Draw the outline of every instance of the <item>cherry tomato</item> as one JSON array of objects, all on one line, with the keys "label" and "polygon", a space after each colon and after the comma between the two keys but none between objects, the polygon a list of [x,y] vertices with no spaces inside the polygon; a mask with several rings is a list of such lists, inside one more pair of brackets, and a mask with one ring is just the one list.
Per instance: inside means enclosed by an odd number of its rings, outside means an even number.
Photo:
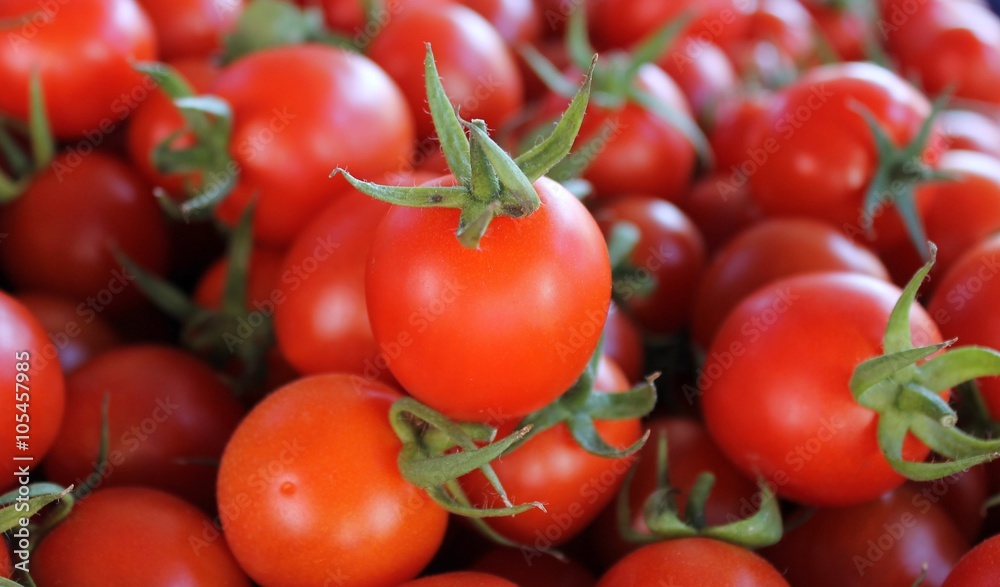
[{"label": "cherry tomato", "polygon": [[160,59],[167,60],[188,57],[207,57],[219,50],[224,36],[228,34],[235,25],[243,9],[244,0],[137,0],[148,15],[156,31]]},{"label": "cherry tomato", "polygon": [[19,295],[19,300],[37,319],[48,335],[48,342],[35,359],[36,367],[40,368],[48,362],[58,362],[62,367],[63,374],[68,375],[93,357],[119,344],[119,337],[109,324],[98,316],[90,316],[90,321],[85,320],[83,315],[77,312],[78,305],[70,299],[64,297],[38,293],[27,293]]},{"label": "cherry tomato", "polygon": [[[154,487],[180,496],[212,512],[216,469],[210,461],[219,458],[227,440],[243,415],[243,408],[209,367],[184,352],[166,346],[142,345],[121,347],[105,352],[81,367],[67,378],[67,410],[74,415],[65,421],[43,467],[48,478],[66,486],[87,483],[90,489],[136,485]],[[108,457],[105,463],[96,463],[100,450],[102,420],[101,411],[106,397],[108,402]]]},{"label": "cherry tomato", "polygon": [[903,486],[874,500],[852,506],[818,509],[800,526],[788,532],[778,544],[762,552],[787,578],[792,584],[816,587],[912,585],[921,574],[921,565],[927,562],[927,575],[920,586],[939,587],[955,563],[968,548],[968,543],[943,509],[909,486]]},{"label": "cherry tomato", "polygon": [[495,575],[484,573],[468,571],[461,571],[426,577],[403,583],[398,587],[517,587],[516,584]]},{"label": "cherry tomato", "polygon": [[76,503],[69,516],[45,537],[32,554],[30,570],[35,583],[40,587],[67,585],[82,587],[97,587],[103,585],[141,585],[151,587],[167,587],[181,584],[196,587],[249,587],[250,582],[237,564],[225,541],[217,534],[206,536],[206,529],[212,529],[211,520],[196,507],[172,495],[152,489],[136,487],[103,489]]},{"label": "cherry tomato", "polygon": [[994,535],[974,547],[957,562],[944,582],[941,587],[990,587],[1000,581],[1000,535]]},{"label": "cherry tomato", "polygon": [[[857,403],[847,386],[857,363],[879,355],[889,316],[901,292],[897,287],[869,275],[828,271],[787,278],[754,293],[735,307],[717,332],[698,380],[707,427],[721,449],[745,475],[761,476],[772,485],[779,496],[813,506],[851,505],[871,500],[903,483],[904,478],[888,464],[880,449],[876,432],[879,414]],[[911,332],[916,346],[942,341],[936,326],[924,309],[915,304],[910,313]],[[910,461],[922,461],[930,450],[911,436],[903,444],[902,457]]]},{"label": "cherry tomato", "polygon": [[738,186],[731,185],[729,176],[720,174],[710,174],[695,183],[684,197],[676,205],[690,218],[704,239],[707,256],[710,257],[731,239],[760,220],[761,214],[744,183]]},{"label": "cherry tomato", "polygon": [[635,322],[612,302],[604,328],[603,341],[603,353],[617,365],[619,366],[629,382],[634,383],[639,382],[645,375],[645,361],[642,335]]},{"label": "cherry tomato", "polygon": [[942,140],[950,150],[968,150],[980,152],[1000,159],[1000,123],[992,118],[978,112],[970,110],[946,110],[939,114],[936,121],[942,133]]},{"label": "cherry tomato", "polygon": [[939,504],[949,515],[968,542],[972,544],[976,542],[986,521],[983,505],[990,496],[988,475],[985,466],[979,466],[933,481],[909,484],[928,501]]},{"label": "cherry tomato", "polygon": [[766,44],[787,58],[792,65],[805,65],[814,55],[816,50],[815,37],[815,24],[811,15],[798,0],[759,0],[758,7],[748,18],[748,26],[745,35],[725,46],[736,63],[745,66],[745,59],[759,49],[760,44]]},{"label": "cherry tomato", "polygon": [[447,524],[447,513],[400,476],[397,459],[401,446],[388,421],[390,404],[401,395],[387,386],[352,375],[332,374],[299,379],[272,393],[256,406],[236,430],[225,450],[219,470],[218,504],[225,535],[243,569],[261,585],[321,586],[349,580],[354,585],[396,585],[415,577],[438,550]]},{"label": "cherry tomato", "polygon": [[809,0],[802,3],[809,12],[822,36],[822,40],[840,61],[865,61],[868,52],[867,44],[874,39],[875,32],[869,18],[864,13],[860,4],[856,6],[831,4],[820,0]]},{"label": "cherry tomato", "polygon": [[759,155],[747,142],[749,132],[758,119],[763,116],[772,99],[771,93],[755,92],[747,94],[738,94],[723,98],[714,106],[708,125],[708,139],[715,158],[717,175],[729,177],[732,191],[746,186],[748,176],[755,172],[753,167],[761,164],[754,159],[761,159]]},{"label": "cherry tomato", "polygon": [[542,23],[541,14],[534,0],[461,0],[461,3],[471,8],[488,20],[502,37],[511,47],[515,48],[524,43],[533,43],[540,38],[542,30]]},{"label": "cherry tomato", "polygon": [[[0,291],[0,375],[10,388],[7,398],[0,406],[0,416],[8,425],[5,430],[0,472],[3,476],[0,489],[6,489],[18,482],[14,475],[25,462],[14,461],[15,457],[31,456],[36,464],[43,459],[55,442],[63,417],[65,402],[64,378],[59,363],[45,358],[44,351],[50,343],[44,327],[28,308],[5,292]],[[27,448],[18,448],[17,435],[28,435]]]},{"label": "cherry tomato", "polygon": [[710,113],[716,103],[736,91],[738,84],[736,71],[729,58],[722,49],[713,43],[693,38],[686,38],[677,42],[673,48],[662,55],[656,62],[680,87],[692,109],[699,119]]},{"label": "cherry tomato", "polygon": [[598,583],[598,587],[643,587],[651,585],[697,585],[701,587],[730,587],[734,585],[752,585],[756,587],[788,587],[787,583],[779,572],[761,557],[741,547],[706,538],[685,538],[650,544],[627,556],[606,572]]},{"label": "cherry tomato", "polygon": [[46,111],[53,133],[61,139],[87,138],[85,143],[91,150],[121,123],[154,86],[144,84],[144,77],[132,69],[133,62],[155,60],[157,55],[155,32],[149,18],[134,0],[75,0],[71,2],[40,2],[36,0],[6,0],[0,6],[0,21],[6,21],[5,41],[0,48],[0,79],[4,79],[4,90],[0,95],[0,112],[26,122],[29,114],[29,82],[33,69],[38,71],[45,97]]},{"label": "cherry tomato", "polygon": [[607,249],[598,226],[584,206],[562,186],[544,177],[533,184],[541,200],[541,208],[520,220],[500,216],[490,223],[476,251],[462,246],[454,236],[460,214],[454,209],[397,207],[389,210],[374,235],[365,286],[368,314],[374,334],[396,379],[413,397],[458,420],[487,420],[492,412],[513,418],[543,407],[565,392],[583,371],[598,342],[610,304],[611,274]]},{"label": "cherry tomato", "polygon": [[[670,22],[683,16],[692,18],[682,33],[704,41],[723,45],[732,39],[741,37],[746,30],[748,14],[752,13],[757,4],[757,0],[712,0],[706,1],[682,0],[667,2],[660,0],[596,0],[588,3],[590,32],[599,48],[630,47]],[[570,10],[578,6],[570,3]]]},{"label": "cherry tomato", "polygon": [[593,587],[597,581],[592,574],[578,563],[570,559],[562,560],[547,554],[536,556],[536,552],[510,548],[495,548],[470,566],[471,570],[490,573],[516,583],[520,587]]},{"label": "cherry tomato", "polygon": [[868,275],[888,282],[889,273],[875,254],[849,239],[833,227],[815,220],[789,218],[762,221],[736,236],[715,256],[696,290],[692,328],[693,339],[704,348],[708,348],[715,334],[732,309],[741,301],[756,290],[785,277],[819,271],[845,271]]}]

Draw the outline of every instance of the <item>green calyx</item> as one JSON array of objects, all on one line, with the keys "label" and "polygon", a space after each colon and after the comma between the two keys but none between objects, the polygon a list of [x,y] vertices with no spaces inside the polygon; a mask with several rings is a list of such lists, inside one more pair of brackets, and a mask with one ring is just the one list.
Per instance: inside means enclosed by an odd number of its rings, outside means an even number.
[{"label": "green calyx", "polygon": [[715,482],[715,476],[709,472],[701,473],[690,490],[683,517],[678,510],[675,497],[677,490],[669,484],[667,453],[667,441],[665,434],[658,438],[657,453],[657,489],[647,497],[643,505],[643,516],[649,533],[639,532],[632,527],[629,503],[629,492],[634,474],[633,468],[617,498],[616,509],[619,531],[626,540],[638,543],[651,543],[664,540],[694,537],[706,537],[750,548],[758,548],[775,544],[781,539],[783,532],[782,518],[776,494],[766,482],[760,482],[761,506],[752,516],[721,525],[707,525],[705,509]]},{"label": "green calyx", "polygon": [[[934,263],[937,248],[928,243],[930,260],[911,279],[893,310],[885,333],[883,354],[857,365],[850,381],[850,389],[858,403],[878,413],[878,440],[886,459],[895,470],[909,479],[923,481],[945,477],[1000,456],[1000,439],[986,440],[967,433],[957,426],[958,417],[955,411],[939,394],[963,383],[980,377],[1000,375],[1000,352],[983,347],[965,346],[947,350],[955,341],[914,347],[911,340],[909,314],[918,290]],[[904,441],[908,434],[913,435],[937,454],[949,460],[934,462],[914,462],[905,460],[902,453]]]},{"label": "green calyx", "polygon": [[[266,375],[266,354],[276,344],[271,315],[260,315],[260,320],[250,321],[247,306],[248,278],[253,241],[252,234],[252,220],[254,205],[249,205],[231,232],[227,255],[228,260],[221,303],[218,309],[207,308],[196,303],[172,283],[140,267],[120,251],[116,251],[117,260],[134,275],[137,286],[157,307],[182,324],[181,341],[184,346],[219,368],[227,366],[235,359],[239,367],[239,374],[233,388],[240,394],[254,389],[262,383]],[[245,326],[250,324],[257,324],[251,328]],[[241,334],[249,329],[249,335]]]},{"label": "green calyx", "polygon": [[549,135],[535,147],[516,158],[511,158],[489,135],[482,120],[464,121],[459,117],[444,91],[429,44],[425,64],[426,90],[434,125],[449,167],[457,182],[456,186],[438,187],[406,187],[381,185],[355,178],[346,170],[338,168],[331,175],[342,174],[350,184],[363,193],[391,204],[408,206],[457,208],[461,213],[456,236],[465,247],[476,248],[492,219],[498,216],[518,218],[530,215],[540,206],[540,200],[532,184],[550,170],[569,153],[581,125],[589,97],[591,75],[587,77],[566,111]]},{"label": "green calyx", "polygon": [[[0,167],[0,204],[15,200],[26,189],[35,174],[46,168],[51,163],[56,151],[56,143],[46,114],[44,93],[39,72],[35,69],[31,74],[29,82],[29,118],[26,126],[21,122],[0,117],[0,156],[10,171],[9,175]],[[15,136],[27,137],[31,153],[24,151]]]},{"label": "green calyx", "polygon": [[349,46],[349,42],[326,31],[322,9],[318,7],[309,7],[301,8],[291,3],[278,0],[252,0],[242,12],[233,31],[224,38],[222,58],[223,63],[228,64],[247,54],[273,47],[318,42],[341,46]]}]

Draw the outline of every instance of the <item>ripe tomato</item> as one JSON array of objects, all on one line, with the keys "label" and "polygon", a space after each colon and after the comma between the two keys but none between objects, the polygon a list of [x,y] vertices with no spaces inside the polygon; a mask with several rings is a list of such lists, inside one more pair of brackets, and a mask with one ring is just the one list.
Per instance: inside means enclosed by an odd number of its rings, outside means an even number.
[{"label": "ripe tomato", "polygon": [[399,11],[374,37],[366,53],[398,83],[407,99],[416,124],[417,134],[420,139],[434,134],[433,122],[426,103],[423,62],[426,42],[433,46],[442,83],[446,93],[465,120],[483,119],[490,128],[497,128],[518,111],[523,104],[522,82],[514,59],[504,40],[488,21],[470,8],[458,4],[442,3],[422,4],[414,3]]},{"label": "ripe tomato", "polygon": [[716,255],[697,288],[695,299],[692,329],[693,339],[705,349],[709,347],[715,334],[731,310],[741,301],[756,290],[785,277],[820,271],[844,271],[860,273],[888,281],[889,273],[875,254],[855,243],[831,226],[814,220],[788,218],[762,221],[736,236]]},{"label": "ripe tomato", "polygon": [[22,196],[0,210],[0,232],[9,234],[0,250],[0,267],[18,288],[61,294],[80,302],[77,311],[87,322],[107,309],[120,316],[144,303],[143,295],[130,283],[133,277],[115,259],[112,247],[118,247],[136,263],[155,273],[162,273],[166,266],[168,253],[166,224],[162,211],[136,173],[115,157],[98,152],[83,156],[70,151],[57,156],[52,165],[35,177]]},{"label": "ripe tomato", "polygon": [[822,0],[809,0],[802,3],[810,13],[823,40],[841,61],[865,61],[868,52],[866,46],[874,36],[873,24],[865,13],[862,5],[840,5],[827,3]]},{"label": "ripe tomato", "polygon": [[484,573],[468,571],[461,571],[425,577],[404,583],[398,587],[518,587],[516,584],[494,575]]},{"label": "ripe tomato", "polygon": [[[635,457],[613,459],[590,454],[578,445],[564,423],[537,434],[512,452],[491,463],[512,503],[539,501],[545,504],[546,512],[536,508],[513,516],[490,518],[486,522],[503,536],[541,551],[566,542],[584,529],[614,497]],[[641,422],[637,419],[599,421],[595,423],[597,431],[606,442],[617,449],[626,449],[642,436]],[[459,479],[472,504],[484,507],[497,502],[500,498],[484,476],[477,470]],[[602,356],[597,372],[594,390],[609,393],[628,390],[629,384],[617,366]],[[500,434],[508,435],[517,423],[516,419],[499,422]]]},{"label": "ripe tomato", "polygon": [[974,547],[957,562],[944,582],[941,587],[989,587],[997,584],[1000,579],[1000,535],[993,535]]},{"label": "ripe tomato", "polygon": [[695,183],[677,205],[692,221],[705,242],[706,252],[709,258],[732,238],[761,219],[761,214],[744,183],[739,186],[731,185],[729,176],[721,174],[710,174]]},{"label": "ripe tomato", "polygon": [[234,122],[229,151],[234,161],[222,177],[205,177],[205,183],[225,181],[238,172],[237,185],[216,210],[218,218],[232,226],[251,199],[259,197],[255,208],[254,233],[260,243],[282,248],[329,202],[331,195],[348,186],[343,178],[328,179],[331,170],[337,167],[349,169],[354,176],[368,180],[405,165],[412,150],[413,128],[403,95],[388,76],[369,59],[343,49],[311,44],[266,49],[243,57],[224,69],[211,89],[232,107]]},{"label": "ripe tomato", "polygon": [[234,27],[243,9],[244,0],[137,0],[148,15],[156,31],[160,59],[167,60],[189,57],[208,57],[220,49],[223,37]]},{"label": "ripe tomato", "polygon": [[447,522],[447,513],[400,476],[397,460],[401,445],[387,420],[391,403],[402,396],[388,386],[344,374],[331,374],[298,379],[264,398],[237,428],[225,450],[219,471],[218,504],[225,536],[242,567],[261,585],[319,586],[347,580],[358,586],[397,585],[417,575],[439,548]]},{"label": "ripe tomato", "polygon": [[40,368],[49,362],[55,362],[61,365],[63,373],[67,375],[95,356],[119,344],[119,337],[109,324],[98,316],[92,316],[89,322],[77,311],[77,304],[70,299],[64,297],[38,293],[27,293],[17,296],[21,303],[36,317],[48,336],[48,341],[34,359],[36,368]]},{"label": "ripe tomato", "polygon": [[[747,297],[733,309],[716,334],[701,372],[699,387],[707,427],[723,452],[747,475],[761,475],[779,495],[805,504],[824,506],[855,504],[870,500],[903,483],[904,478],[893,469],[882,454],[876,432],[879,414],[857,403],[847,385],[858,362],[880,355],[887,320],[901,292],[897,287],[865,274],[826,272],[786,278]],[[915,304],[909,316],[915,346],[941,342],[939,331],[927,312]],[[922,461],[930,450],[911,436],[903,445],[904,460]]]},{"label": "ripe tomato", "polygon": [[628,276],[614,280],[614,290],[624,310],[646,331],[658,335],[675,333],[686,324],[694,298],[695,288],[705,268],[706,256],[703,240],[697,228],[676,205],[656,198],[637,196],[624,196],[603,204],[595,212],[595,217],[605,236],[609,238],[617,223],[626,222],[638,229],[639,238],[627,262],[635,268]]},{"label": "ripe tomato", "polygon": [[712,111],[708,125],[708,139],[715,158],[717,174],[728,177],[732,192],[747,185],[747,178],[755,172],[753,165],[760,165],[754,161],[755,152],[747,142],[749,131],[764,114],[773,99],[771,94],[756,91],[746,94],[738,94],[721,99]]},{"label": "ripe tomato", "polygon": [[26,122],[29,115],[29,82],[33,69],[38,71],[45,97],[45,110],[54,134],[61,139],[86,138],[87,147],[94,148],[145,98],[151,88],[144,85],[144,77],[132,69],[133,62],[156,60],[156,37],[149,18],[134,0],[85,0],[42,2],[35,0],[5,0],[0,6],[0,21],[5,22],[5,41],[0,48],[0,79],[4,79],[4,90],[0,95],[0,112]]},{"label": "ripe tomato", "polygon": [[211,520],[197,508],[175,496],[152,489],[135,486],[101,490],[76,503],[70,515],[42,540],[32,555],[30,568],[35,583],[40,587],[71,585],[79,587],[97,587],[103,585],[141,585],[151,587],[167,587],[181,584],[196,587],[249,587],[250,583],[235,561],[223,539],[200,540],[206,528],[211,528]]},{"label": "ripe tomato", "polygon": [[[6,489],[18,482],[14,475],[22,464],[32,468],[45,457],[54,443],[63,419],[65,400],[64,378],[59,362],[44,358],[44,350],[50,343],[44,328],[27,307],[5,292],[0,292],[0,375],[10,388],[5,401],[0,404],[0,417],[8,424],[4,432],[2,457],[0,490]],[[18,433],[30,436],[28,450],[17,450],[16,443]],[[33,462],[18,462],[14,458],[32,456]]]},{"label": "ripe tomato", "polygon": [[701,119],[709,114],[717,102],[736,91],[738,84],[737,73],[729,58],[722,49],[713,43],[694,38],[685,38],[678,41],[671,50],[664,53],[656,62],[680,87],[696,116]]},{"label": "ripe tomato", "polygon": [[[747,26],[747,16],[756,8],[757,0],[711,0],[707,1],[681,0],[666,2],[659,0],[596,0],[588,3],[590,31],[598,48],[630,47],[670,22],[684,15],[692,18],[682,33],[704,42],[712,42],[722,45],[743,35]],[[574,9],[579,5],[564,2],[562,7],[568,4],[570,9]]]},{"label": "ripe tomato", "polygon": [[546,555],[538,557],[521,549],[497,547],[492,550],[473,564],[471,570],[490,573],[514,582],[520,587],[593,587],[597,581],[592,574],[578,563],[570,559],[558,559],[554,556]]},{"label": "ripe tomato", "polygon": [[837,587],[848,585],[860,587],[912,586],[921,573],[921,565],[927,562],[927,576],[920,585],[924,587],[939,587],[955,563],[968,548],[968,543],[943,509],[909,486],[903,486],[878,498],[854,506],[823,508],[814,513],[800,526],[792,530],[776,545],[764,550],[762,554],[784,573],[791,584],[815,587]]},{"label": "ripe tomato", "polygon": [[604,328],[603,339],[603,353],[616,364],[620,367],[629,383],[638,383],[645,375],[645,359],[642,335],[634,321],[622,311],[612,302]]},{"label": "ripe tomato", "polygon": [[[958,338],[959,345],[979,345],[991,348],[1000,348],[1000,313],[996,303],[1000,296],[1000,282],[997,278],[1000,273],[1000,236],[995,236],[982,242],[958,259],[940,281],[928,305],[928,311],[940,327],[943,335],[949,338]],[[977,380],[982,397],[993,419],[1000,419],[1000,377],[990,377]]]},{"label": "ripe tomato", "polygon": [[985,466],[976,466],[959,473],[936,480],[919,483],[914,482],[908,483],[928,501],[940,505],[948,514],[968,542],[972,544],[976,542],[986,521],[986,514],[983,505],[990,496],[988,474]]},{"label": "ripe tomato", "polygon": [[534,0],[461,0],[461,3],[471,8],[488,20],[502,37],[510,46],[515,48],[524,43],[535,43],[541,35],[543,27],[541,13]]},{"label": "ripe tomato", "polygon": [[397,207],[389,210],[374,235],[365,286],[368,312],[375,338],[385,354],[390,371],[412,396],[449,416],[461,420],[487,420],[491,413],[513,418],[541,408],[565,392],[580,375],[597,345],[610,304],[611,274],[606,246],[597,224],[583,205],[562,186],[544,177],[534,183],[542,207],[520,220],[500,216],[490,223],[476,251],[462,246],[454,236],[460,213],[454,209]]},{"label": "ripe tomato", "polygon": [[756,587],[789,587],[782,575],[764,559],[750,551],[738,546],[706,538],[686,538],[656,543],[646,546],[627,556],[606,572],[598,583],[598,587],[645,587],[651,585],[697,585],[701,587],[731,587],[735,585],[752,585]]},{"label": "ripe tomato", "polygon": [[[140,485],[157,488],[178,495],[208,511],[212,511],[216,471],[212,463],[197,462],[219,458],[227,440],[243,415],[243,409],[228,389],[206,365],[181,351],[165,346],[144,345],[120,347],[99,355],[67,378],[67,408],[74,417],[65,421],[43,467],[48,478],[65,486],[88,483],[90,488]],[[108,458],[105,464],[96,463],[100,448],[101,410],[106,396],[108,400]]]}]

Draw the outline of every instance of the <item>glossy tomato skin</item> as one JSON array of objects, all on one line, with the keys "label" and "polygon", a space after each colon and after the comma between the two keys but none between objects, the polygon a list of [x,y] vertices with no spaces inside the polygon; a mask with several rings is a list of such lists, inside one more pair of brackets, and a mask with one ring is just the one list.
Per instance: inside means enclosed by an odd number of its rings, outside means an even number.
[{"label": "glossy tomato skin", "polygon": [[[623,196],[601,206],[593,213],[607,239],[618,223],[627,222],[639,230],[639,238],[628,261],[636,270],[634,278],[615,280],[615,293],[622,306],[646,332],[658,335],[671,334],[686,325],[694,298],[695,288],[705,268],[706,256],[704,242],[696,226],[676,205],[656,198],[639,196]],[[651,285],[652,289],[647,293],[642,289]]]},{"label": "glossy tomato skin", "polygon": [[160,60],[169,60],[188,57],[207,57],[219,50],[224,36],[228,34],[235,25],[243,9],[244,0],[234,0],[137,0],[149,17],[156,31]]},{"label": "glossy tomato skin", "polygon": [[867,41],[874,32],[867,16],[861,11],[852,6],[840,6],[827,4],[821,0],[809,0],[802,3],[810,13],[822,38],[829,46],[840,61],[862,61],[866,59],[867,53],[866,45]]},{"label": "glossy tomato skin", "polygon": [[802,218],[778,218],[760,222],[734,237],[712,260],[696,290],[692,333],[694,340],[704,348],[709,347],[715,334],[731,310],[743,299],[754,291],[782,278],[800,274],[821,271],[845,271],[868,275],[886,281],[890,280],[888,271],[874,253],[850,240],[834,227],[819,221]]},{"label": "glossy tomato skin", "polygon": [[443,3],[413,4],[400,10],[376,35],[365,53],[388,73],[401,87],[416,122],[417,137],[422,138],[434,135],[433,122],[427,106],[423,63],[426,51],[425,42],[432,45],[443,86],[449,98],[467,120],[481,119],[494,130],[517,112],[523,104],[523,87],[516,63],[504,40],[488,21],[472,9],[459,4]]},{"label": "glossy tomato skin", "polygon": [[36,367],[40,368],[48,362],[61,364],[64,375],[68,375],[93,357],[120,344],[119,336],[105,320],[95,315],[88,321],[77,312],[77,303],[66,297],[37,293],[25,293],[17,297],[38,320],[48,336],[49,341],[34,359]]},{"label": "glossy tomato skin", "polygon": [[971,110],[955,110],[942,111],[935,120],[942,134],[942,142],[951,150],[966,150],[975,151],[1000,158],[1000,122],[984,114]]},{"label": "glossy tomato skin", "polygon": [[937,480],[918,483],[914,482],[908,483],[929,502],[939,504],[948,514],[962,534],[970,544],[975,544],[986,522],[986,513],[982,506],[990,496],[988,472],[984,466],[977,466]]},{"label": "glossy tomato skin", "polygon": [[471,8],[488,20],[507,43],[513,48],[517,48],[520,44],[537,42],[542,33],[542,15],[534,0],[461,0],[461,3]]},{"label": "glossy tomato skin", "polygon": [[762,215],[750,195],[745,183],[738,185],[731,184],[729,175],[717,174],[707,175],[694,183],[686,195],[676,205],[690,218],[697,228],[705,243],[707,257],[710,258],[731,239],[760,220]]},{"label": "glossy tomato skin", "polygon": [[250,587],[250,582],[237,564],[225,541],[217,533],[210,539],[202,539],[207,529],[213,529],[211,520],[196,507],[168,493],[142,487],[121,487],[102,490],[76,502],[70,515],[44,538],[33,553],[30,567],[33,578],[39,587],[122,585],[168,587],[180,584],[196,587]]},{"label": "glossy tomato skin", "polygon": [[[513,452],[491,463],[513,504],[540,500],[547,510],[533,509],[514,516],[487,519],[487,523],[502,535],[516,542],[544,551],[570,540],[585,528],[613,498],[635,459],[631,457],[612,459],[589,454],[577,444],[564,423],[539,433]],[[599,434],[614,448],[623,449],[638,441],[642,434],[641,423],[636,419],[597,421],[595,426]],[[482,508],[494,503],[500,498],[483,475],[476,471],[461,478],[462,486],[471,501]],[[629,384],[617,366],[602,357],[595,383],[595,391],[610,393],[627,390]],[[500,422],[500,434],[510,434],[516,424],[516,420]]]},{"label": "glossy tomato skin", "polygon": [[149,18],[134,0],[76,0],[72,2],[40,3],[35,0],[7,0],[0,5],[0,20],[14,23],[0,51],[0,78],[5,80],[4,92],[0,93],[0,111],[19,120],[27,121],[29,112],[29,82],[33,68],[38,70],[45,96],[46,111],[53,133],[62,139],[88,138],[88,146],[93,147],[91,136],[102,137],[112,131],[147,94],[149,89],[143,85],[143,76],[132,69],[132,62],[155,60],[157,56],[155,32]]},{"label": "glossy tomato skin", "polygon": [[447,524],[447,513],[402,478],[396,462],[401,446],[388,421],[390,405],[402,395],[385,385],[344,373],[301,378],[272,393],[253,409],[233,435],[223,455],[219,471],[218,504],[225,535],[237,559],[252,578],[262,586],[291,585],[306,587],[327,585],[338,577],[350,577],[351,583],[360,586],[396,585],[415,577],[438,550]]},{"label": "glossy tomato skin", "polygon": [[494,574],[515,583],[520,587],[594,587],[596,580],[593,575],[583,566],[571,559],[560,560],[548,554],[512,548],[496,547],[472,565],[471,570]]},{"label": "glossy tomato skin", "polygon": [[602,352],[620,367],[627,380],[632,383],[640,382],[646,374],[643,337],[641,332],[633,320],[620,309],[613,301],[610,306],[607,320],[604,327]]},{"label": "glossy tomato skin", "polygon": [[342,371],[356,373],[388,382],[393,381],[372,331],[367,315],[365,296],[365,274],[374,231],[389,209],[389,205],[350,189],[343,193],[338,201],[332,203],[299,234],[283,258],[280,285],[286,301],[276,307],[274,316],[277,339],[282,351],[300,372],[307,374]]},{"label": "glossy tomato skin", "polygon": [[[346,168],[356,177],[368,180],[396,169],[408,161],[414,137],[413,124],[402,94],[392,80],[368,58],[339,48],[308,44],[267,49],[243,57],[223,70],[211,91],[228,102],[235,120],[229,148],[239,180],[232,193],[215,209],[218,217],[231,226],[253,197],[260,197],[255,208],[254,234],[260,243],[283,248],[330,201],[331,195],[348,186],[343,178],[328,179],[332,168]],[[219,181],[210,177],[205,182]]]},{"label": "glossy tomato skin", "polygon": [[856,110],[860,105],[869,110],[895,144],[902,146],[909,144],[930,112],[930,102],[913,87],[891,71],[869,63],[846,63],[818,66],[777,94],[767,110],[750,129],[747,140],[748,153],[757,157],[748,174],[752,194],[766,215],[806,216],[823,219],[843,227],[859,227],[864,193],[874,175],[877,165],[874,139],[862,115]]},{"label": "glossy tomato skin", "polygon": [[[993,236],[968,251],[954,263],[950,271],[943,276],[928,305],[928,311],[939,326],[943,335],[949,338],[958,338],[958,345],[977,345],[1000,349],[1000,313],[996,303],[1000,296],[1000,280],[996,279],[1000,271],[1000,236]],[[988,377],[977,381],[983,399],[992,417],[1000,419],[1000,377]]]},{"label": "glossy tomato skin", "polygon": [[[48,478],[64,485],[89,483],[91,489],[137,485],[152,487],[178,495],[210,512],[214,509],[215,468],[198,461],[218,459],[229,436],[243,416],[243,408],[212,370],[193,357],[171,347],[155,345],[135,345],[119,347],[99,355],[73,373],[67,380],[67,409],[74,417],[65,421],[43,467]],[[108,460],[100,469],[100,475],[93,474],[100,448],[101,428],[101,408],[106,396],[108,400]]]},{"label": "glossy tomato skin", "polygon": [[610,304],[611,274],[607,250],[598,226],[584,206],[558,183],[543,177],[533,184],[541,199],[541,208],[520,220],[503,217],[493,219],[476,250],[463,247],[454,236],[460,214],[453,209],[396,207],[390,210],[378,227],[372,245],[365,285],[368,313],[375,338],[385,353],[390,371],[410,394],[438,410],[458,420],[487,420],[498,415],[511,419],[545,406],[568,389],[579,376],[596,347]]},{"label": "glossy tomato skin", "polygon": [[598,587],[643,587],[651,585],[698,585],[702,587],[788,587],[787,583],[776,569],[758,555],[741,547],[705,538],[696,537],[672,540],[650,544],[627,556],[605,573],[598,583]]},{"label": "glossy tomato skin", "polygon": [[974,547],[957,562],[944,582],[941,587],[990,587],[1000,582],[1000,535],[993,535]]},{"label": "glossy tomato skin", "polygon": [[711,0],[707,1],[687,0],[596,0],[588,4],[590,31],[598,48],[630,47],[660,28],[682,16],[689,16],[691,20],[684,30],[686,34],[719,44],[725,44],[732,39],[741,37],[746,31],[748,15],[757,7],[757,0]]},{"label": "glossy tomato skin", "polygon": [[[879,448],[876,432],[878,414],[856,402],[847,385],[857,364],[880,354],[887,320],[901,292],[897,287],[867,275],[831,272],[810,274],[784,279],[747,297],[731,311],[714,338],[698,382],[707,427],[720,448],[746,475],[759,475],[774,487],[778,495],[804,504],[820,506],[849,505],[871,500],[903,483],[904,478],[891,468]],[[915,347],[942,341],[936,325],[920,305],[914,305],[909,318]],[[930,450],[910,436],[903,444],[904,460],[922,461]]]},{"label": "glossy tomato skin", "polygon": [[0,209],[0,232],[9,234],[0,248],[0,266],[17,288],[65,295],[79,302],[78,312],[86,319],[108,310],[119,316],[144,304],[144,298],[132,282],[132,275],[115,259],[112,247],[117,247],[137,264],[154,273],[163,273],[168,259],[167,226],[163,213],[140,178],[119,159],[96,151],[83,158],[71,152],[56,156],[51,166],[34,178],[25,192],[16,200]]},{"label": "glossy tomato skin", "polygon": [[686,38],[678,41],[673,48],[662,55],[656,62],[680,87],[693,111],[700,120],[707,115],[718,101],[735,92],[738,85],[737,73],[730,59],[718,45],[695,38]]},{"label": "glossy tomato skin", "polygon": [[778,544],[765,550],[761,553],[784,573],[791,584],[819,587],[835,587],[853,585],[860,587],[892,586],[909,587],[920,576],[922,563],[928,563],[928,574],[921,586],[939,587],[955,563],[968,548],[968,543],[943,509],[909,486],[903,486],[874,500],[852,506],[819,509],[799,527],[788,532]]},{"label": "glossy tomato skin", "polygon": [[403,583],[398,587],[518,587],[515,583],[492,574],[470,571],[461,571],[430,576]]},{"label": "glossy tomato skin", "polygon": [[[62,422],[65,406],[65,390],[64,377],[58,361],[45,359],[44,351],[50,343],[44,327],[26,306],[5,292],[0,291],[0,354],[0,374],[11,388],[4,402],[0,404],[0,417],[9,424],[4,433],[3,463],[0,469],[3,479],[0,483],[0,490],[5,490],[18,482],[14,475],[21,464],[13,460],[18,456],[32,456],[36,463],[46,456],[55,441]],[[28,424],[30,435],[29,451],[16,450],[16,423]],[[22,410],[17,405],[27,408],[27,421]]]}]

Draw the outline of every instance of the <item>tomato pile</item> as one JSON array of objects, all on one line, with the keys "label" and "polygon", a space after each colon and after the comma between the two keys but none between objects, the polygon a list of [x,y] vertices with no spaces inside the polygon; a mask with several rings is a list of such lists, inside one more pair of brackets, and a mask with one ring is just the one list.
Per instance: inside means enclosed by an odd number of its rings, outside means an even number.
[{"label": "tomato pile", "polygon": [[0,4],[0,387],[0,585],[484,587],[783,586],[978,587],[1000,580],[1000,318],[1000,18],[980,0],[3,0]]}]

